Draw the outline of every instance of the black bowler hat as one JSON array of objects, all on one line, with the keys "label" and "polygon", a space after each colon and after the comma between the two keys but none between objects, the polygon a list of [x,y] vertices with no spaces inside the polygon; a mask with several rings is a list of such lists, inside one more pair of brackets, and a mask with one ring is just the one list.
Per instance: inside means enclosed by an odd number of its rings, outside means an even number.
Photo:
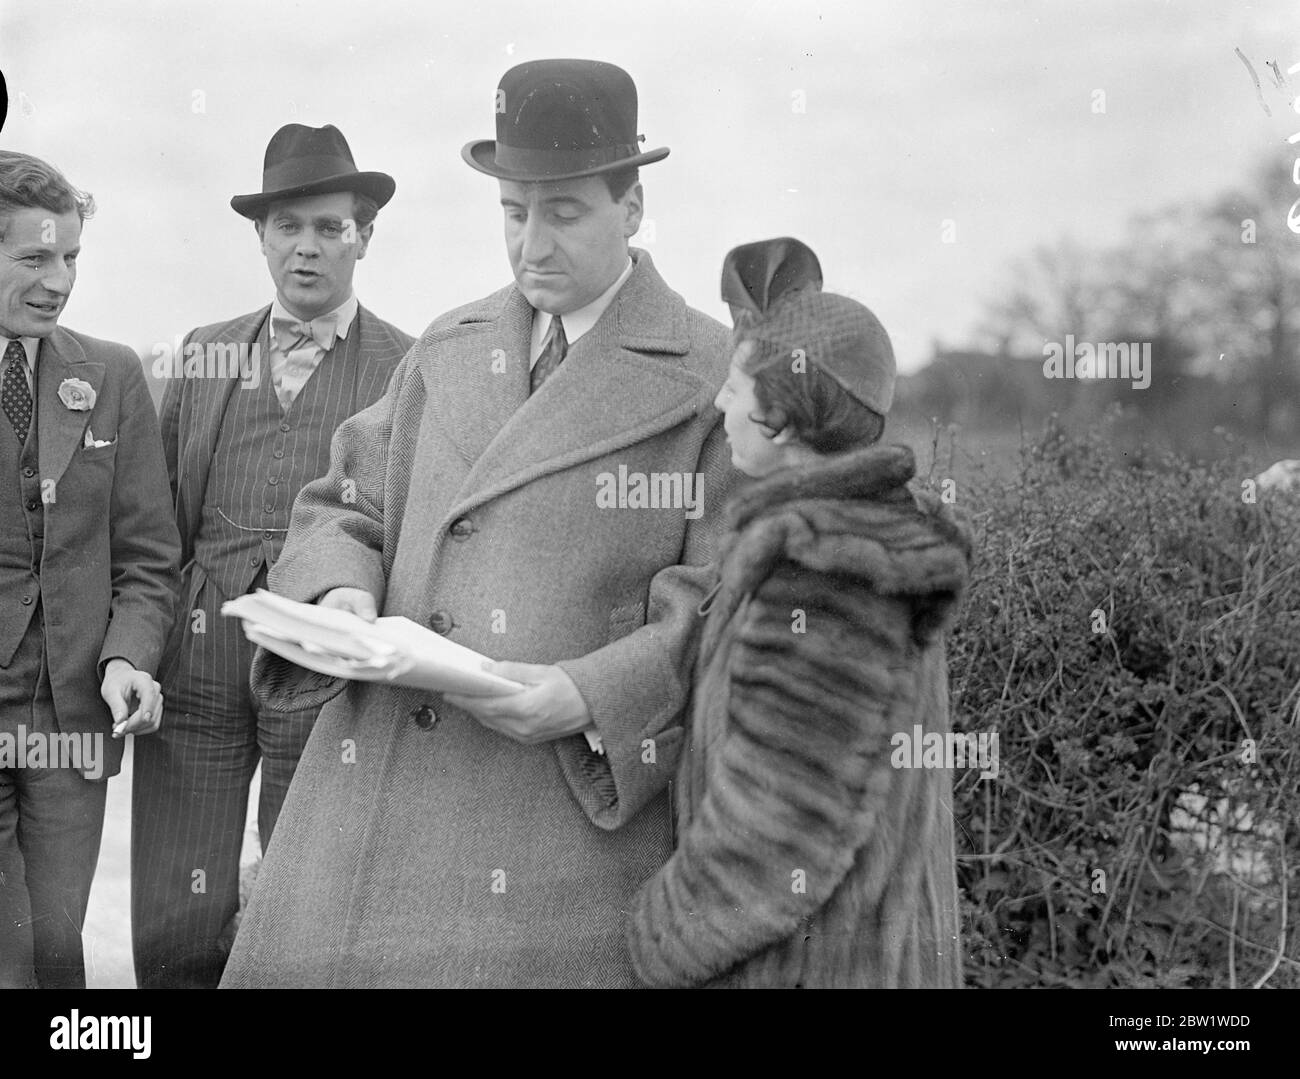
[{"label": "black bowler hat", "polygon": [[332,125],[314,128],[299,124],[289,124],[280,128],[271,138],[264,157],[263,189],[261,193],[236,196],[230,200],[231,207],[241,215],[255,220],[260,219],[274,201],[342,191],[354,191],[369,196],[381,207],[390,200],[395,190],[395,181],[385,173],[358,171],[347,143],[341,132]]},{"label": "black bowler hat", "polygon": [[670,151],[665,147],[642,153],[639,144],[644,138],[637,133],[637,92],[631,77],[622,69],[609,63],[577,59],[547,59],[520,64],[504,73],[496,93],[496,140],[473,140],[462,149],[462,156],[474,169],[496,177],[525,182],[573,179],[646,164],[664,159]]}]

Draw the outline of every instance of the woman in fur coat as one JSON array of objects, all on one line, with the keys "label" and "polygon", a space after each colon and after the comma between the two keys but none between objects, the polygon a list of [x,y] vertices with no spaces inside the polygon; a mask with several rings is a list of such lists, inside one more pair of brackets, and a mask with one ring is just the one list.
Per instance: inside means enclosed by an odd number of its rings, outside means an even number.
[{"label": "woman in fur coat", "polygon": [[737,247],[724,264],[723,293],[736,316],[732,369],[719,397],[735,466],[756,479],[730,502],[716,588],[707,601],[689,743],[678,778],[676,853],[638,893],[629,916],[628,937],[635,970],[651,986],[852,987],[959,987],[961,969],[950,772],[891,766],[898,735],[949,731],[944,633],[967,581],[969,537],[933,495],[907,487],[916,467],[910,449],[876,445],[893,394],[894,360],[887,333],[866,307],[822,291],[817,257],[798,241],[782,239]]}]

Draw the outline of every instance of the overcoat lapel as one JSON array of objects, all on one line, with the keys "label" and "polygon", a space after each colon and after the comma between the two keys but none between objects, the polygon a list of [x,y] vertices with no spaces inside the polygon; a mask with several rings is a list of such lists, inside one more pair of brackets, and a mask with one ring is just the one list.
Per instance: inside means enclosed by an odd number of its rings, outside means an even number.
[{"label": "overcoat lapel", "polygon": [[105,364],[87,358],[80,344],[64,330],[56,329],[54,333],[42,341],[38,355],[36,382],[39,468],[43,480],[61,478],[75,452],[82,443],[91,412],[70,410],[57,395],[59,387],[65,379],[80,379],[89,384],[96,395],[100,392],[105,374]]},{"label": "overcoat lapel", "polygon": [[[456,516],[535,479],[637,443],[690,417],[699,410],[705,380],[674,359],[689,352],[684,303],[659,278],[646,254],[637,251],[637,267],[596,325],[571,348],[564,362],[536,393],[529,397],[528,377],[532,308],[517,289],[510,289],[497,321],[497,330],[478,341],[435,353],[432,376],[440,391],[431,398],[438,422],[450,430],[470,469],[447,515]],[[492,373],[493,350],[500,349],[505,370]]]},{"label": "overcoat lapel", "polygon": [[440,389],[430,402],[440,426],[450,434],[467,466],[472,467],[529,396],[529,354],[533,314],[532,306],[517,288],[512,287],[477,311],[466,316],[451,332],[459,338],[465,332],[459,327],[481,325],[488,330],[480,336],[457,340],[450,348],[434,351],[432,384]]}]

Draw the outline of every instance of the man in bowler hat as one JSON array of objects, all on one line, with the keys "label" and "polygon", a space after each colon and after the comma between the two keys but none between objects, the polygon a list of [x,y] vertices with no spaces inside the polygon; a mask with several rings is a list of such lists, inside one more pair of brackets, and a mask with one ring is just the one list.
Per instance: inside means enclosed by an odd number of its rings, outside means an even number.
[{"label": "man in bowler hat", "polygon": [[95,205],[51,165],[25,154],[0,150],[0,535],[0,987],[85,988],[81,932],[101,839],[107,778],[120,772],[124,735],[154,732],[163,715],[155,673],[174,613],[179,543],[171,513],[156,415],[138,355],[124,345],[99,340],[57,325],[76,279],[83,224]]},{"label": "man in bowler hat", "polygon": [[[586,60],[542,60],[511,68],[497,88],[496,140],[475,141],[462,151],[470,166],[497,179],[514,284],[437,319],[404,361],[383,400],[339,428],[329,474],[304,489],[271,587],[284,595],[360,614],[404,615],[499,661],[491,669],[524,685],[510,696],[475,698],[328,679],[259,650],[252,683],[272,708],[324,705],[234,947],[222,986],[624,986],[634,982],[620,923],[629,897],[671,852],[671,819],[666,787],[679,755],[692,649],[720,505],[732,475],[712,398],[726,375],[728,333],[666,286],[646,251],[628,247],[642,219],[644,196],[637,169],[669,154],[639,147],[636,90],[626,71]],[[613,477],[662,483],[656,500],[601,498]]]},{"label": "man in bowler hat", "polygon": [[384,173],[359,171],[339,129],[288,124],[275,133],[266,149],[262,192],[231,198],[232,209],[253,223],[275,287],[274,301],[252,313],[189,332],[166,388],[161,411],[163,440],[182,545],[181,602],[161,676],[168,703],[166,736],[136,756],[133,793],[132,912],[136,974],[140,987],[216,987],[228,952],[239,901],[239,860],[250,782],[260,758],[262,771],[257,824],[265,848],[317,710],[269,713],[250,696],[248,682],[253,650],[237,623],[219,615],[223,601],[266,586],[268,571],[280,557],[295,497],[304,484],[327,471],[331,436],[341,422],[378,399],[413,339],[359,304],[353,290],[354,267],[367,253],[377,212],[394,195],[395,181]]}]

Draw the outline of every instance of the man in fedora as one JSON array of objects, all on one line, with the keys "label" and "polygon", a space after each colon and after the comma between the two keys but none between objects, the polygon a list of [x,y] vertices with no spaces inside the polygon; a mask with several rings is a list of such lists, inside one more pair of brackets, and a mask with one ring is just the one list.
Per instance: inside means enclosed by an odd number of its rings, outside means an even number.
[{"label": "man in fedora", "polygon": [[507,697],[473,698],[325,679],[259,650],[252,685],[274,708],[324,705],[232,952],[222,986],[622,986],[634,983],[620,924],[630,896],[671,852],[671,815],[666,786],[679,755],[690,662],[719,506],[732,475],[712,398],[726,375],[728,333],[667,288],[646,252],[627,246],[641,221],[644,196],[636,169],[669,153],[638,147],[636,93],[630,76],[612,64],[546,59],[510,69],[497,91],[497,139],[468,144],[466,162],[498,180],[514,284],[437,319],[404,361],[383,400],[339,428],[328,475],[304,488],[272,587],[284,595],[360,613],[406,616],[500,662],[491,669],[525,686]]},{"label": "man in fedora", "polygon": [[189,332],[164,395],[160,421],[182,547],[182,599],[161,675],[167,700],[166,736],[136,755],[133,786],[132,917],[136,974],[140,987],[215,987],[225,963],[239,901],[239,859],[250,782],[260,757],[262,770],[258,820],[261,843],[267,845],[316,709],[272,714],[258,707],[247,686],[253,650],[237,623],[219,616],[223,601],[266,585],[267,573],[280,556],[294,500],[303,484],[327,471],[331,436],[342,421],[377,400],[413,339],[359,305],[351,285],[356,264],[367,252],[377,212],[394,195],[395,181],[384,173],[359,171],[339,129],[288,124],[275,133],[266,150],[262,192],[231,198],[232,209],[253,222],[276,290],[273,302],[247,315]]},{"label": "man in fedora", "polygon": [[158,728],[163,706],[154,676],[174,613],[179,543],[171,514],[156,415],[138,355],[129,349],[57,325],[75,283],[84,222],[95,204],[49,163],[26,154],[0,150],[0,527],[0,987],[85,988],[82,927],[100,845],[108,778],[120,772],[125,734],[148,734]]}]

